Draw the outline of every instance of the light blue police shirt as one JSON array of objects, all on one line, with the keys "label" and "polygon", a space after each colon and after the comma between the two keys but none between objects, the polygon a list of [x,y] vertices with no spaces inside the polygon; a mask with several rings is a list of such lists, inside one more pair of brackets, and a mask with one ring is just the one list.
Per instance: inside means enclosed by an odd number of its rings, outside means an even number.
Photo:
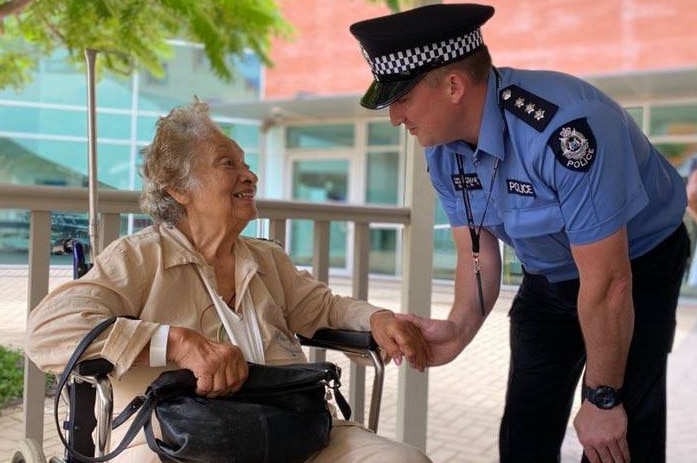
[{"label": "light blue police shirt", "polygon": [[527,272],[545,275],[553,282],[577,278],[578,272],[570,251],[570,244],[591,243],[611,235],[623,225],[627,226],[630,259],[646,253],[671,234],[681,224],[686,205],[685,185],[679,174],[650,143],[630,115],[621,107],[591,85],[575,77],[555,72],[500,68],[489,75],[487,94],[477,147],[462,141],[427,147],[425,153],[431,180],[452,226],[468,225],[455,155],[462,156],[465,176],[476,228],[483,222],[483,227],[512,247]]}]

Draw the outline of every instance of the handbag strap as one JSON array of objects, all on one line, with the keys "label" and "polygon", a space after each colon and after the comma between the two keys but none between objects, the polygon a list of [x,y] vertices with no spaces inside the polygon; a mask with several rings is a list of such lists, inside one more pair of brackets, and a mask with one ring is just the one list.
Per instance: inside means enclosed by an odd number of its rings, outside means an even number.
[{"label": "handbag strap", "polygon": [[90,463],[105,462],[112,459],[123,451],[131,442],[144,424],[149,423],[151,414],[154,407],[154,402],[150,396],[138,396],[129,404],[114,422],[120,424],[138,411],[136,417],[121,441],[114,450],[103,456],[97,457],[85,455],[74,449],[67,440],[60,425],[59,412],[60,398],[71,374],[81,356],[92,342],[104,331],[116,321],[117,317],[111,317],[97,324],[80,342],[73,353],[60,376],[54,400],[54,418],[59,437],[69,454],[81,462]]},{"label": "handbag strap", "polygon": [[[113,450],[105,455],[97,457],[85,455],[73,448],[66,438],[61,427],[58,413],[60,402],[60,398],[71,374],[82,355],[93,341],[104,331],[116,321],[117,317],[110,317],[97,325],[84,336],[68,361],[59,379],[54,400],[54,418],[59,437],[69,454],[83,463],[101,463],[112,459],[125,450],[142,427],[149,447],[154,451],[161,455],[168,453],[161,448],[161,441],[155,438],[152,427],[151,419],[158,395],[151,385],[144,394],[135,397],[113,421],[112,428],[116,428],[136,413],[136,415],[121,441]],[[332,383],[327,386],[333,389],[336,401],[346,420],[350,418],[351,411],[350,406],[339,389],[341,385],[337,374]],[[195,389],[196,379],[189,370],[180,370],[172,373],[185,373],[184,382]],[[134,319],[134,317],[125,317]]]}]

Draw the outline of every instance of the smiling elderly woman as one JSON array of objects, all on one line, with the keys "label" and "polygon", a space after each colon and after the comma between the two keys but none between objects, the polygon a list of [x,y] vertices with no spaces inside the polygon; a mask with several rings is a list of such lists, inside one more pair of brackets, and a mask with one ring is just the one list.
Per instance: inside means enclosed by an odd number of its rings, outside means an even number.
[{"label": "smiling elderly woman", "polygon": [[[270,364],[296,363],[307,360],[294,334],[310,335],[324,327],[373,331],[375,339],[392,359],[406,358],[414,368],[423,369],[428,352],[420,333],[410,322],[396,319],[392,312],[356,299],[334,295],[329,288],[306,272],[297,269],[283,249],[271,241],[248,238],[239,234],[257,214],[255,195],[258,178],[244,161],[243,149],[219,130],[209,117],[207,105],[196,100],[188,105],[176,108],[158,122],[153,144],[144,149],[142,209],[151,216],[155,224],[137,233],[118,239],[94,259],[93,268],[83,277],[54,289],[30,314],[26,340],[27,355],[43,370],[59,374],[81,338],[94,326],[110,316],[120,316],[112,329],[94,342],[86,356],[104,358],[113,363],[115,410],[120,410],[165,369],[189,368],[197,378],[197,394],[214,397],[236,391],[247,377],[247,361]],[[419,450],[375,435],[358,424],[335,419],[329,446],[311,456],[307,462],[429,462]],[[159,461],[147,446],[141,433],[118,461]]]}]

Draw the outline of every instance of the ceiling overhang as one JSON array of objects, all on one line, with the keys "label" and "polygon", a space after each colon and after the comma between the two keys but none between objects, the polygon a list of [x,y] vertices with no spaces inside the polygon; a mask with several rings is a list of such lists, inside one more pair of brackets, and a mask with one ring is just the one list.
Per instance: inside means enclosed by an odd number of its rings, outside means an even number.
[{"label": "ceiling overhang", "polygon": [[[362,94],[350,94],[326,96],[303,95],[293,98],[284,99],[224,102],[209,102],[212,110],[218,115],[231,118],[257,121],[264,125],[282,124],[292,122],[309,122],[313,120],[352,119],[384,117],[388,115],[387,109],[377,110],[368,110],[359,104]],[[697,98],[697,67],[652,71],[590,75],[581,77],[624,105],[684,98]]]},{"label": "ceiling overhang", "polygon": [[268,124],[301,121],[336,119],[350,119],[382,117],[387,116],[387,110],[369,110],[360,105],[361,94],[349,94],[347,95],[317,96],[305,96],[289,99],[263,100],[213,103],[208,102],[212,111],[219,115],[228,117],[254,120]]},{"label": "ceiling overhang", "polygon": [[649,102],[687,98],[697,99],[697,67],[670,69],[625,73],[608,74],[583,76],[584,80],[588,81],[621,103],[632,103]]}]

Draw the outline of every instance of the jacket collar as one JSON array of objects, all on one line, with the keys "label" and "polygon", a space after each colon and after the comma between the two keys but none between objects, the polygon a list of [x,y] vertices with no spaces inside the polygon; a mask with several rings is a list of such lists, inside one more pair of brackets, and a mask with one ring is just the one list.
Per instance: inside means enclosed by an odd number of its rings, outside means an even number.
[{"label": "jacket collar", "polygon": [[[169,226],[163,224],[159,225],[161,238],[163,265],[165,269],[181,265],[193,264],[205,267],[210,267],[203,257],[193,246],[182,232],[178,228]],[[244,237],[238,237],[235,243],[235,277],[238,294],[242,294],[252,277],[257,273],[264,273],[259,269],[259,265],[254,257]]]}]

